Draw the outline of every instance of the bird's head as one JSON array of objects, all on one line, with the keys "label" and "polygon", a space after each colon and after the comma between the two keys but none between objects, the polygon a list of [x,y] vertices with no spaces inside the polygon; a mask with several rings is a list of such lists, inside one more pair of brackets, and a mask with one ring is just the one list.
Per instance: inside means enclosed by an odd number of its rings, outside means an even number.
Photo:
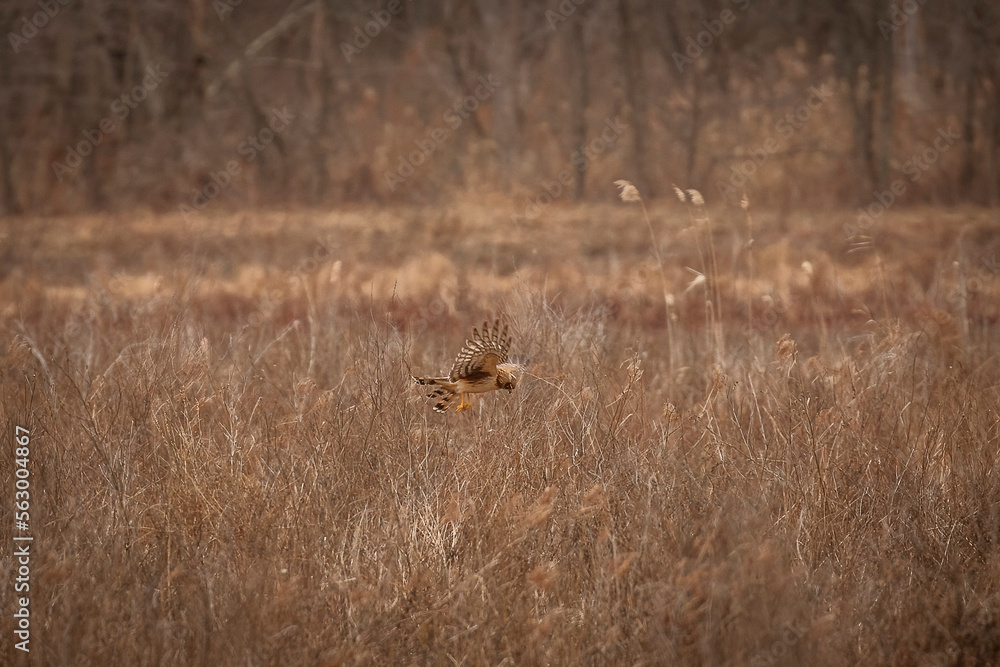
[{"label": "bird's head", "polygon": [[516,387],[521,369],[520,365],[512,363],[504,363],[497,366],[497,384],[500,389],[505,389],[511,394]]}]

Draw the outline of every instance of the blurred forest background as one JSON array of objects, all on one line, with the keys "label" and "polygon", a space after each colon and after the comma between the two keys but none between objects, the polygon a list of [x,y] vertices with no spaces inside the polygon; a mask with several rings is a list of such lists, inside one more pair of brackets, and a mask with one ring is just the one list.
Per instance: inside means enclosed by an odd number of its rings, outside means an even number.
[{"label": "blurred forest background", "polygon": [[647,198],[670,194],[670,183],[702,189],[710,199],[746,189],[755,203],[773,206],[864,206],[902,174],[917,185],[905,194],[906,204],[1000,203],[1000,5],[990,0],[927,2],[920,0],[705,0],[691,3],[642,0],[491,0],[442,2],[318,0],[263,4],[233,0],[138,1],[90,0],[14,0],[0,4],[6,42],[0,50],[0,212],[11,214],[143,208],[164,212],[214,201],[226,208],[379,202],[430,203],[458,193],[522,197],[525,211],[541,192],[570,201],[613,197],[612,179],[630,178]]}]

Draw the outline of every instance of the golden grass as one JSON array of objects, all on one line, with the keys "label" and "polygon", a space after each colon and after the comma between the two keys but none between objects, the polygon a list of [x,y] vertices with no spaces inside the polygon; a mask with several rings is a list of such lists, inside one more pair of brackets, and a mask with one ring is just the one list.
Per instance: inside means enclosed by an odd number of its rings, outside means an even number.
[{"label": "golden grass", "polygon": [[[887,213],[868,252],[851,254],[843,230],[850,212],[814,219],[785,219],[754,209],[752,272],[744,255],[749,225],[742,210],[711,211],[721,343],[708,330],[705,289],[683,293],[703,243],[678,201],[649,207],[650,226],[626,205],[549,209],[536,227],[512,229],[507,211],[472,207],[206,216],[187,228],[176,216],[4,220],[2,408],[5,429],[31,428],[33,497],[32,660],[38,664],[887,664],[992,664],[1000,654],[1000,399],[997,334],[998,276],[977,270],[999,251],[990,210]],[[433,414],[408,379],[410,369],[446,365],[470,326],[499,311],[511,321],[515,353],[532,361],[515,394],[494,393],[460,416]],[[13,562],[7,547],[0,557],[0,609],[13,610]],[[12,447],[3,448],[0,478],[6,499],[13,488]],[[660,277],[676,296],[669,338]],[[957,292],[957,276],[974,274],[980,282]],[[663,275],[650,245],[650,230],[662,249]],[[11,520],[0,523],[0,542],[11,545]],[[964,246],[956,245],[956,225],[968,225]],[[3,662],[16,658],[11,641],[3,642]],[[0,630],[11,638],[11,615],[5,611]]]}]

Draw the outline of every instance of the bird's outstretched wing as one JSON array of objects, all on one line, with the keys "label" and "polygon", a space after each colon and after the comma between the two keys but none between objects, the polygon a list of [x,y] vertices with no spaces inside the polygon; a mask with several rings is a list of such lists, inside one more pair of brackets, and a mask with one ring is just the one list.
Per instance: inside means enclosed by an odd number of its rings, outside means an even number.
[{"label": "bird's outstretched wing", "polygon": [[473,381],[481,380],[491,377],[496,377],[498,364],[506,363],[508,359],[508,351],[510,343],[507,325],[501,326],[500,320],[496,319],[491,330],[488,322],[484,322],[481,332],[474,327],[472,339],[468,340],[458,355],[449,376],[452,381],[462,380]]}]

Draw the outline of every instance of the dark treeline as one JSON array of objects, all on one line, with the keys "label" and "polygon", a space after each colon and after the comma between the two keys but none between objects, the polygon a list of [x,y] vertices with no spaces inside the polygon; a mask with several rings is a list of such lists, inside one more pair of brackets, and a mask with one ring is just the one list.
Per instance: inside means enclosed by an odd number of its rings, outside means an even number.
[{"label": "dark treeline", "polygon": [[611,179],[630,178],[648,198],[670,194],[672,182],[716,198],[748,193],[767,204],[863,205],[883,192],[915,203],[1000,202],[1000,5],[990,0],[925,1],[919,0],[706,0],[698,3],[643,0],[447,0],[443,2],[317,0],[262,4],[235,0],[138,1],[94,0],[18,0],[3,3],[0,11],[6,42],[0,50],[0,212],[13,213],[149,207],[155,210],[199,209],[216,200],[225,206],[434,201],[457,192],[546,193],[568,199],[612,196]]}]

